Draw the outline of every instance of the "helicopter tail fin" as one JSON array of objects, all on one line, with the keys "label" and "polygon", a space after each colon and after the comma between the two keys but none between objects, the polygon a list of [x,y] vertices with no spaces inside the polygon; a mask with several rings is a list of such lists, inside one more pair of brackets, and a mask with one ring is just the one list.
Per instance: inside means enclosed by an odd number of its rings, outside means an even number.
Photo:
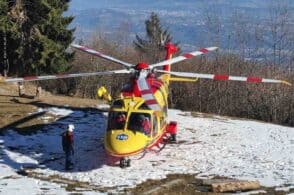
[{"label": "helicopter tail fin", "polygon": [[[166,51],[166,55],[165,60],[168,60],[172,58],[172,55],[178,51],[177,47],[173,44],[171,43],[167,43],[165,46]],[[168,65],[163,66],[163,70],[168,71],[170,71],[170,64],[166,64]]]}]

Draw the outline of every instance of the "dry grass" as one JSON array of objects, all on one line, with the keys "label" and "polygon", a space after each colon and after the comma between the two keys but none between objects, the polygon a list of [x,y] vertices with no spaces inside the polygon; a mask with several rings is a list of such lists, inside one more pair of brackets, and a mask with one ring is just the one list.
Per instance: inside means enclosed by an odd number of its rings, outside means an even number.
[{"label": "dry grass", "polygon": [[43,92],[41,98],[35,98],[35,93],[36,87],[32,84],[25,84],[26,93],[26,97],[18,97],[18,88],[16,84],[6,84],[0,83],[0,129],[4,129],[10,127],[18,129],[26,129],[26,127],[37,127],[40,125],[44,125],[44,121],[39,117],[47,117],[49,122],[55,121],[54,117],[46,113],[39,113],[35,114],[39,107],[52,107],[50,106],[59,107],[82,108],[95,108],[97,104],[101,104],[100,100],[78,98],[66,96],[57,96],[53,95],[48,92]]}]

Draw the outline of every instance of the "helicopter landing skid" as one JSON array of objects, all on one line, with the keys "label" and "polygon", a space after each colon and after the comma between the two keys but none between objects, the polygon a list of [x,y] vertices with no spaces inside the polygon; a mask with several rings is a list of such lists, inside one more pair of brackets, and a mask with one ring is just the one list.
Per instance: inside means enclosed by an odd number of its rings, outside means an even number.
[{"label": "helicopter landing skid", "polygon": [[122,158],[121,157],[119,166],[122,168],[130,167],[130,164],[131,160],[127,158]]}]

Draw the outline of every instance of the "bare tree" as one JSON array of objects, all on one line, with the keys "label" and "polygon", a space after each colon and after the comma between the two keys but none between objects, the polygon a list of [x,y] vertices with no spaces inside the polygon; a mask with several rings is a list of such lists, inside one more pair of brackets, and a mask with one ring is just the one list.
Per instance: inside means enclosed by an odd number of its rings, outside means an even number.
[{"label": "bare tree", "polygon": [[288,1],[271,1],[269,8],[269,21],[268,23],[270,35],[267,42],[269,47],[272,54],[272,59],[273,64],[280,65],[289,62],[289,57],[292,52],[294,44],[293,35],[292,37],[293,31],[293,19],[290,13]]}]

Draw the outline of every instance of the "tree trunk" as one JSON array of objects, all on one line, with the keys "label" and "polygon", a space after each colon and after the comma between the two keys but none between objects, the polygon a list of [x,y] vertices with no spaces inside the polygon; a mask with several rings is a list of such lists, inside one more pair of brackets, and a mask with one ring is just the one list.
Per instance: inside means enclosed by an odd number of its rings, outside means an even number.
[{"label": "tree trunk", "polygon": [[248,190],[255,190],[260,188],[260,183],[257,181],[229,181],[227,182],[225,181],[221,183],[214,183],[210,186],[212,186],[212,191],[216,193],[227,192],[232,192]]}]

